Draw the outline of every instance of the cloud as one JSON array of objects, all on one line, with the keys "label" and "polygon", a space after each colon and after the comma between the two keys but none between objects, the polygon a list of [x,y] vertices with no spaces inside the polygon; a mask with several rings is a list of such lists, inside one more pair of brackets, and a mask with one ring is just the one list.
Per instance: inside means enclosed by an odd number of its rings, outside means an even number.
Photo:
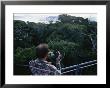
[{"label": "cloud", "polygon": [[[21,20],[27,22],[27,21],[34,22],[39,23],[37,22],[42,22],[47,23],[52,20],[55,21],[59,20],[58,19],[58,15],[61,15],[59,14],[37,14],[39,13],[35,14],[37,13],[33,14],[29,13],[24,14],[20,13],[22,14],[19,13],[18,14],[14,14],[14,20]],[[72,14],[67,14],[69,15],[78,17],[89,18],[89,20],[96,21],[96,14],[92,14],[82,13],[76,13]]]}]

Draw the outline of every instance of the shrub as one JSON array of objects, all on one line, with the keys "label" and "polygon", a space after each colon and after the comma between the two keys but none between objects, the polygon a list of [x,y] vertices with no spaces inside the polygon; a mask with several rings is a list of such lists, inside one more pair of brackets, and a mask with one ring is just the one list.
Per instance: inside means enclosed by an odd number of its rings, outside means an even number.
[{"label": "shrub", "polygon": [[25,48],[25,49],[18,47],[15,52],[14,59],[15,59],[15,63],[25,63],[32,59],[35,59],[36,57],[35,50],[35,46],[34,46],[30,48]]}]

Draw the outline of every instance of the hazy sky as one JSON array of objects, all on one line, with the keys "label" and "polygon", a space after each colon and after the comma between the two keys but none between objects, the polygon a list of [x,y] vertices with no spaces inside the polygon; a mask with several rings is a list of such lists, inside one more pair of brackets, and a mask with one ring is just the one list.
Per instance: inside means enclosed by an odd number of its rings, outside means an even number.
[{"label": "hazy sky", "polygon": [[[35,23],[41,22],[48,23],[49,20],[57,21],[58,19],[58,15],[61,15],[59,14],[32,14],[28,13],[30,14],[14,14],[14,20],[21,20],[27,22],[27,21],[32,22],[37,22]],[[67,14],[69,15],[79,17],[89,18],[89,20],[94,21],[98,21],[96,19],[97,17],[96,16],[98,15],[94,14]]]}]

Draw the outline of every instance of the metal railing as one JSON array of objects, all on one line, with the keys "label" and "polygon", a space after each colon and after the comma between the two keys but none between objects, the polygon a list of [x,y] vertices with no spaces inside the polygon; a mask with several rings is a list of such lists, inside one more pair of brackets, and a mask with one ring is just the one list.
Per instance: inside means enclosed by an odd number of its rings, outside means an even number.
[{"label": "metal railing", "polygon": [[85,68],[93,66],[97,64],[97,60],[92,60],[94,61],[83,62],[85,63],[78,64],[71,66],[63,68],[62,69],[62,74],[70,73],[71,72],[75,72],[76,75],[80,74],[82,69]]},{"label": "metal railing", "polygon": [[[97,60],[92,60],[94,61],[83,62],[85,63],[77,64],[72,66],[66,67],[61,69],[61,74],[63,75],[68,73],[72,73],[70,74],[75,73],[75,75],[77,75],[81,74],[82,69],[85,68],[90,67],[96,65],[97,65]],[[29,65],[21,65],[17,64],[17,66],[24,67],[29,67]],[[38,68],[34,67],[36,68],[34,69],[40,69]],[[42,69],[41,68],[41,70],[42,70]]]}]

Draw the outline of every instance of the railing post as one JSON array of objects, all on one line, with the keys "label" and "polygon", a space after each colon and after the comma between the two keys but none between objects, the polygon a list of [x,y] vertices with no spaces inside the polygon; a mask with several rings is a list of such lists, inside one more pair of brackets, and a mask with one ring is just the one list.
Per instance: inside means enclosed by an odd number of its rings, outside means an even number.
[{"label": "railing post", "polygon": [[80,73],[80,65],[78,63],[76,67],[75,75],[79,75]]}]

